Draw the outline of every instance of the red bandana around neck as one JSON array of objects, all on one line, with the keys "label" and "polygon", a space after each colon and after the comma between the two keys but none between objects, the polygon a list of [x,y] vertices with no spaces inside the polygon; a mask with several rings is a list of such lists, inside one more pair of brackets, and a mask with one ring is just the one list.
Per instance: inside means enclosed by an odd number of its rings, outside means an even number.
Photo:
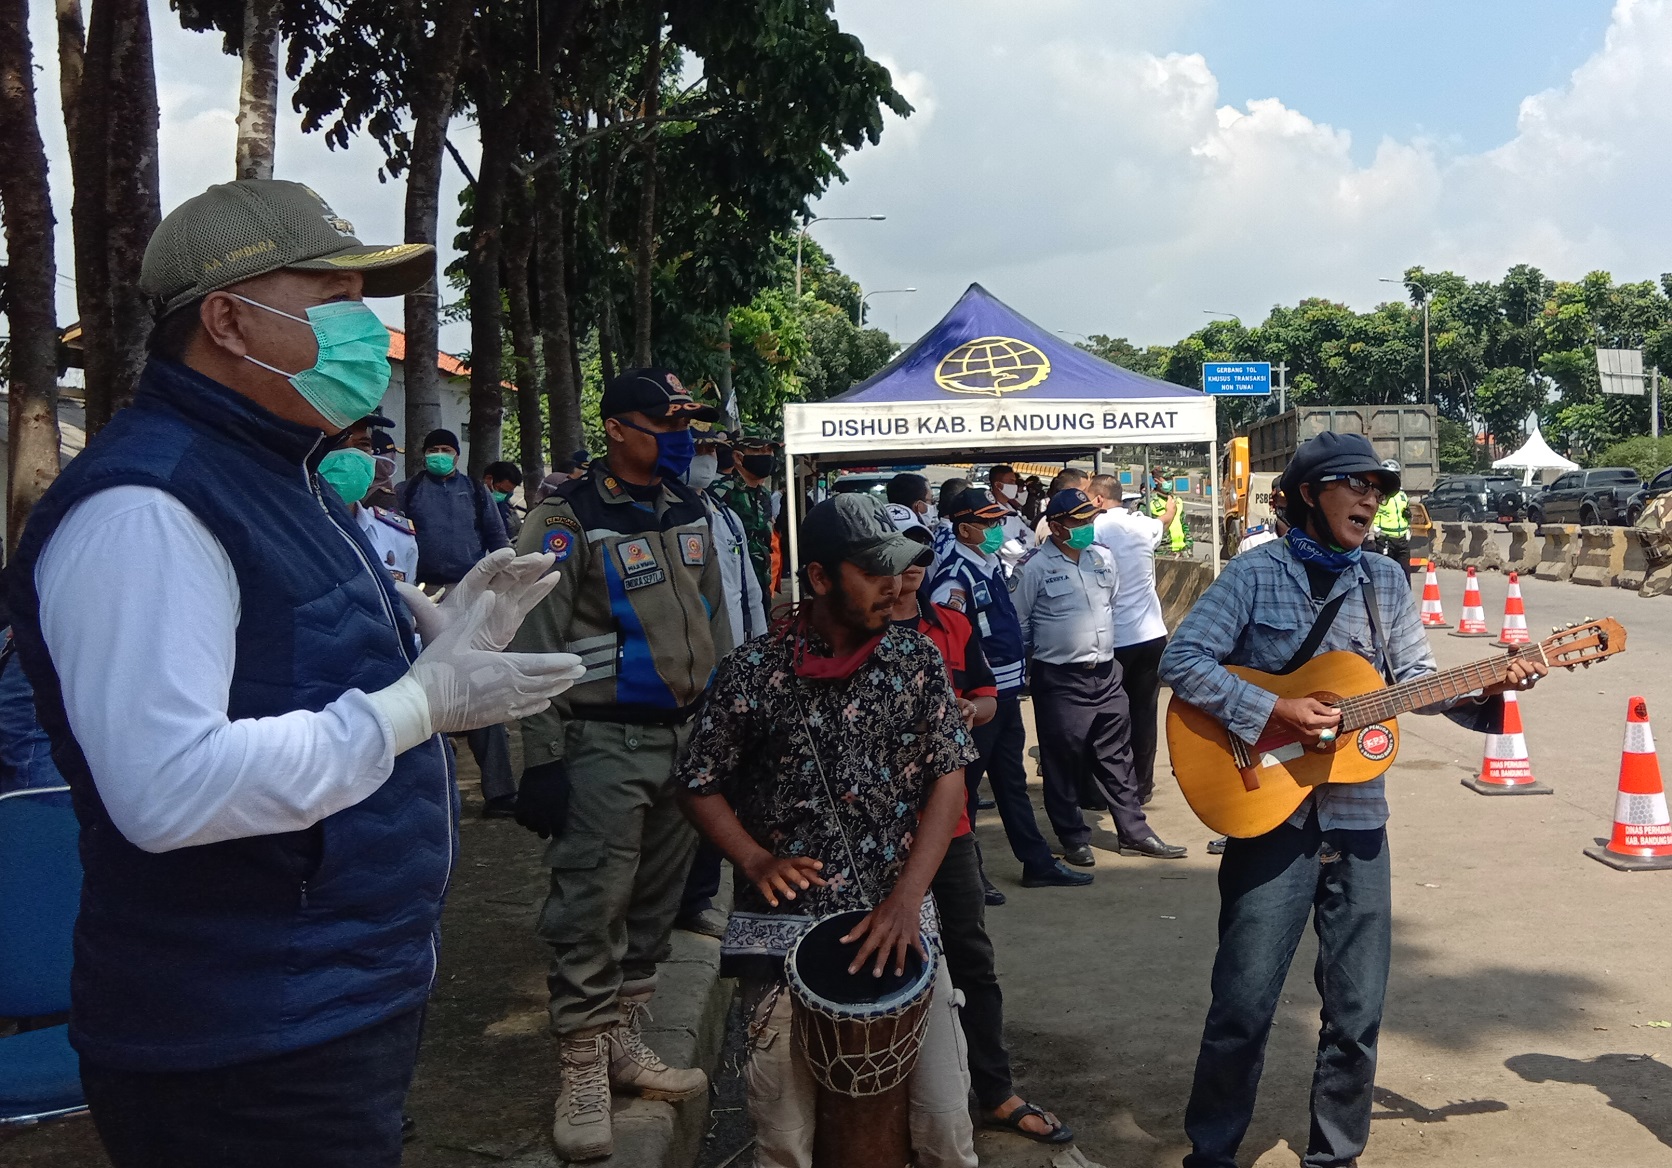
[{"label": "red bandana around neck", "polygon": [[886,629],[848,654],[840,657],[817,654],[810,650],[808,635],[812,633],[807,616],[803,614],[789,627],[788,634],[794,642],[792,660],[795,675],[800,678],[819,681],[845,680],[853,675],[869,658],[886,634]]}]

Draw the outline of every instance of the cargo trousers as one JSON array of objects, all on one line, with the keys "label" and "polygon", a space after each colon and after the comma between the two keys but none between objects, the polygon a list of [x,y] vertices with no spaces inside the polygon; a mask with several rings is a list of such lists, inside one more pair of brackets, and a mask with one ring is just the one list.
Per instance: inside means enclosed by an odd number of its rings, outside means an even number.
[{"label": "cargo trousers", "polygon": [[698,839],[678,807],[672,773],[688,742],[689,726],[656,726],[597,721],[572,721],[565,728],[565,758],[571,791],[567,822],[548,847],[546,861],[551,870],[550,890],[540,914],[537,931],[555,950],[548,977],[550,1025],[560,1037],[617,1023],[617,997],[623,992],[654,988],[657,966],[670,955],[670,933]]}]

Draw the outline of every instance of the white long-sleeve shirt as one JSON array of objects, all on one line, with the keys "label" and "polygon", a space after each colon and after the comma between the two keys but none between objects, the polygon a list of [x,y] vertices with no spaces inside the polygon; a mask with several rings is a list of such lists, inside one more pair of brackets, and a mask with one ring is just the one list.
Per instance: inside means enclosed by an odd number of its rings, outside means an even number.
[{"label": "white long-sleeve shirt", "polygon": [[350,690],[323,709],[232,721],[227,715],[241,597],[231,561],[211,532],[176,498],[156,488],[124,484],[89,496],[70,510],[43,550],[34,569],[43,637],[58,674],[68,719],[111,820],[129,841],[150,852],[303,829],[371,795],[392,774],[397,729],[360,690]]},{"label": "white long-sleeve shirt", "polygon": [[712,541],[720,560],[722,584],[735,647],[766,631],[765,605],[759,580],[748,559],[747,539],[739,516],[720,499],[703,489],[701,493],[709,512]]}]

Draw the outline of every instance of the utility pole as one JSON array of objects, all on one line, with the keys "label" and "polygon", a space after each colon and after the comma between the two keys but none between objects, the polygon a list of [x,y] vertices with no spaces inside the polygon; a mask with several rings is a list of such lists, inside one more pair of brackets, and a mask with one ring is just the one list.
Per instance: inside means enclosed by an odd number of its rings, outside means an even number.
[{"label": "utility pole", "polygon": [[1660,425],[1660,371],[1657,365],[1651,368],[1651,436],[1658,440],[1661,432]]},{"label": "utility pole", "polygon": [[1287,412],[1286,381],[1287,366],[1285,361],[1280,361],[1275,368],[1278,375],[1279,414]]},{"label": "utility pole", "polygon": [[1379,282],[1399,284],[1420,289],[1423,295],[1423,343],[1424,365],[1424,404],[1432,404],[1431,391],[1430,348],[1430,304],[1433,293],[1431,288],[1416,280],[1384,278],[1378,278]]}]

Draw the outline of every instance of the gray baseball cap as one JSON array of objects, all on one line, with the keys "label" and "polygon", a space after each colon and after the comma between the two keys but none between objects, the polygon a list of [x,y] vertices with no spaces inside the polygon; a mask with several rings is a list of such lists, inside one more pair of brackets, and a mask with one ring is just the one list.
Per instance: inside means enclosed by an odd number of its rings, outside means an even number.
[{"label": "gray baseball cap", "polygon": [[802,523],[798,550],[803,561],[828,563],[845,559],[871,575],[898,575],[913,566],[927,566],[933,562],[933,550],[902,533],[890,516],[886,504],[865,493],[840,493],[815,505]]},{"label": "gray baseball cap", "polygon": [[302,184],[283,180],[241,180],[214,186],[178,206],[162,220],[148,243],[142,265],[141,290],[156,301],[158,318],[214,291],[280,269],[362,272],[366,297],[402,295],[425,286],[435,275],[435,249],[426,244],[367,245],[359,241],[350,222],[337,215],[314,190]]}]

